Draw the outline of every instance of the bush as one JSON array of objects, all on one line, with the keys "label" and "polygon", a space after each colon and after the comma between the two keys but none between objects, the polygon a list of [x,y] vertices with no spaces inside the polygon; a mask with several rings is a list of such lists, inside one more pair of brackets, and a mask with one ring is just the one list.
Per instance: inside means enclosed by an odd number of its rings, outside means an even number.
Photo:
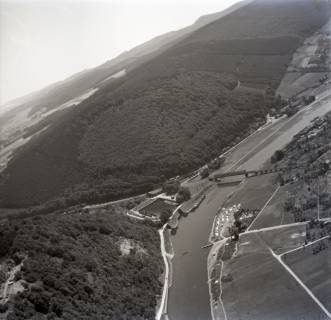
[{"label": "bush", "polygon": [[0,304],[0,313],[5,313],[8,309],[8,305],[6,304]]},{"label": "bush", "polygon": [[0,284],[4,283],[6,280],[6,273],[2,270],[0,270]]},{"label": "bush", "polygon": [[177,181],[175,180],[173,181],[168,181],[163,184],[162,188],[164,193],[166,193],[168,195],[173,195],[177,193],[179,189],[180,185],[181,184]]},{"label": "bush", "polygon": [[200,171],[200,175],[202,179],[207,178],[209,175],[209,170],[208,168],[204,168]]},{"label": "bush", "polygon": [[285,204],[284,202],[284,207],[285,211],[289,212],[293,210],[294,208],[294,203],[293,199],[288,199],[290,198],[286,199]]},{"label": "bush", "polygon": [[190,199],[191,198],[191,194],[189,189],[186,187],[181,187],[178,192],[176,199],[177,202],[180,203],[184,202]]},{"label": "bush", "polygon": [[18,265],[22,262],[22,261],[24,258],[25,257],[21,254],[17,252],[13,255],[12,254],[12,258],[17,266]]},{"label": "bush", "polygon": [[45,314],[47,314],[49,309],[49,303],[50,299],[48,295],[47,296],[45,292],[38,292],[40,293],[32,292],[28,294],[28,299],[34,306],[36,311]]},{"label": "bush", "polygon": [[160,217],[161,225],[164,225],[169,219],[172,213],[170,210],[165,210],[167,211],[162,211]]},{"label": "bush", "polygon": [[280,150],[276,150],[272,157],[271,158],[271,163],[275,163],[283,159],[285,155],[284,151]]}]

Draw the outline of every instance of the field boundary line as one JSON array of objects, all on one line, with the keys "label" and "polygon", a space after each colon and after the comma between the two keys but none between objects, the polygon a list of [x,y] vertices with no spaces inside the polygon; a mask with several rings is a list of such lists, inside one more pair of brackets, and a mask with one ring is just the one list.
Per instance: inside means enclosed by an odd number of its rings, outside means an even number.
[{"label": "field boundary line", "polygon": [[331,314],[327,309],[321,302],[311,291],[295,273],[290,267],[286,265],[279,255],[275,254],[271,248],[270,247],[268,248],[273,257],[278,260],[278,261],[285,269],[298,283],[308,294],[320,308],[327,316],[330,320],[331,318]]},{"label": "field boundary line", "polygon": [[247,234],[263,232],[268,231],[274,230],[291,227],[305,225],[309,222],[307,221],[303,221],[305,222],[298,222],[289,224],[279,225],[268,227],[257,229],[246,231],[242,233],[239,234]]},{"label": "field boundary line", "polygon": [[279,185],[276,189],[265,204],[263,208],[262,208],[258,214],[254,219],[247,229],[246,231],[250,231],[251,228],[258,218],[269,204],[274,197],[278,192],[280,188],[280,187]]},{"label": "field boundary line", "polygon": [[287,254],[297,251],[301,249],[303,249],[317,243],[318,242],[329,238],[329,236],[325,236],[323,237],[318,239],[298,247],[290,250],[286,252],[280,254],[279,256],[281,257]]}]

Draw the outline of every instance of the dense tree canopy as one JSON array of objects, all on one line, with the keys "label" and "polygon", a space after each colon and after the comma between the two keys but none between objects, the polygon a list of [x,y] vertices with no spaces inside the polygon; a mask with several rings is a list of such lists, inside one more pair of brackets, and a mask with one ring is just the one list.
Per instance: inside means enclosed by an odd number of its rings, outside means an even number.
[{"label": "dense tree canopy", "polygon": [[[159,237],[156,229],[144,225],[138,222],[132,222],[119,213],[110,208],[107,212],[91,214],[55,215],[42,216],[21,220],[16,220],[0,226],[0,259],[13,259],[18,252],[27,256],[19,276],[26,282],[26,290],[15,297],[8,305],[11,312],[10,319],[47,319],[54,318],[69,319],[154,319],[157,295],[161,293],[161,284],[158,279],[163,270],[163,265],[159,249]],[[131,249],[129,254],[123,254],[120,249],[123,239],[128,239],[137,245]]]},{"label": "dense tree canopy", "polygon": [[330,14],[330,9],[326,1],[320,1],[317,7],[311,0],[276,1],[258,0],[196,31],[146,62],[134,68],[124,77],[101,86],[96,93],[52,124],[43,134],[29,142],[10,162],[0,182],[0,203],[4,206],[28,206],[40,203],[60,195],[77,202],[108,200],[147,191],[163,182],[168,178],[193,170],[215,158],[225,147],[244,136],[263,121],[267,112],[281,102],[274,93],[295,51],[304,39],[326,23]]}]

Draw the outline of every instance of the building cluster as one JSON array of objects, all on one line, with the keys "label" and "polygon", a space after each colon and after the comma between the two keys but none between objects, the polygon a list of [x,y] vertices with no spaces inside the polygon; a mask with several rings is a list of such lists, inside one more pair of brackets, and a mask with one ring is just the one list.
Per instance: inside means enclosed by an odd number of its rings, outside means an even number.
[{"label": "building cluster", "polygon": [[295,221],[303,221],[318,218],[324,218],[329,216],[329,211],[331,207],[331,183],[330,185],[331,177],[330,165],[331,157],[331,112],[322,118],[317,117],[311,121],[310,125],[295,135],[292,141],[284,150],[284,158],[277,164],[288,168],[288,170],[282,174],[282,180],[294,182],[293,186],[289,187],[287,199],[284,206],[285,210],[292,212],[294,216]]},{"label": "building cluster", "polygon": [[177,207],[178,203],[171,199],[163,198],[159,195],[158,197],[147,199],[136,206],[128,212],[128,216],[136,218],[142,220],[148,220],[156,223],[160,222],[161,214],[164,212],[172,212]]},{"label": "building cluster", "polygon": [[326,129],[328,125],[328,120],[329,119],[325,118],[316,117],[316,118],[312,120],[311,124],[301,131],[296,135],[294,137],[297,143],[304,143],[313,138],[323,133]]},{"label": "building cluster", "polygon": [[230,231],[230,229],[234,220],[234,214],[240,210],[241,204],[235,204],[229,207],[223,207],[219,208],[217,213],[216,214],[214,221],[211,240],[213,241],[217,241],[221,239],[222,239],[222,235],[223,231],[231,232]]}]

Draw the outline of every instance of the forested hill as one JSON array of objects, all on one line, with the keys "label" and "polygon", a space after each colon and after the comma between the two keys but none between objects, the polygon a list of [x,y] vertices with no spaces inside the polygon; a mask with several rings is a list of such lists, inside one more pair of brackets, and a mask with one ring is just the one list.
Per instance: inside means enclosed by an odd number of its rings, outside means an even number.
[{"label": "forested hill", "polygon": [[0,193],[3,206],[27,206],[41,203],[54,197],[60,197],[59,204],[75,201],[89,202],[113,199],[147,190],[166,178],[196,168],[220,153],[222,149],[237,138],[242,136],[263,120],[269,108],[273,105],[272,92],[278,85],[294,52],[304,39],[325,24],[330,14],[330,7],[327,1],[295,0],[257,0],[201,28],[147,62],[129,72],[126,76],[102,87],[96,93],[51,126],[41,135],[33,140],[18,152],[4,173]]},{"label": "forested hill", "polygon": [[148,320],[155,319],[157,299],[162,290],[161,276],[163,269],[159,238],[157,230],[139,221],[131,221],[115,208],[93,213],[58,215],[47,215],[4,223],[0,224],[0,284],[3,284],[8,277],[7,271],[17,270],[12,278],[19,293],[4,304],[0,302],[0,319],[16,320],[31,319],[56,319],[73,320],[82,319],[97,320],[102,319],[123,320],[127,319]]},{"label": "forested hill", "polygon": [[90,89],[99,87],[104,82],[112,82],[111,76],[122,70],[126,70],[128,72],[147,61],[180,39],[188,35],[192,32],[244,6],[252,0],[245,0],[237,3],[223,11],[202,16],[195,22],[191,25],[181,29],[160,35],[121,54],[97,67],[85,70],[73,75],[66,79],[55,83],[35,92],[8,103],[12,108],[8,109],[4,117],[0,117],[0,125],[17,114],[17,112],[31,107],[30,115],[46,110],[51,110],[68,101],[75,98]]}]

